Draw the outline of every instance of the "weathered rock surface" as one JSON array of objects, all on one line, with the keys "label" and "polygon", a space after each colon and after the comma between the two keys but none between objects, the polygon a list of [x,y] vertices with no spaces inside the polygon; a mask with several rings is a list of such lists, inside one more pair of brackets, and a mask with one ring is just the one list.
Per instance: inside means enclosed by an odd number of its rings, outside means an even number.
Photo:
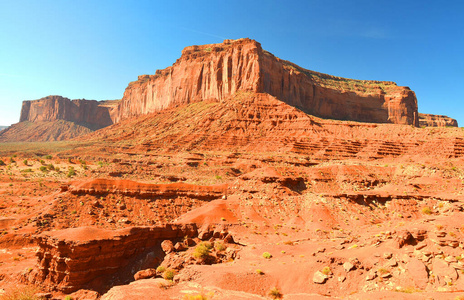
[{"label": "weathered rock surface", "polygon": [[259,93],[267,93],[310,114],[325,118],[381,123],[409,124],[418,126],[417,100],[413,91],[406,87],[400,87],[392,82],[355,80],[337,77],[307,70],[289,62],[282,60],[263,50],[258,42],[249,39],[225,40],[225,43],[186,47],[182,52],[182,56],[170,67],[157,71],[155,75],[140,75],[138,80],[130,83],[118,108],[116,121],[131,117],[158,111],[170,107],[210,99],[221,101],[240,91],[251,91]]},{"label": "weathered rock surface", "polygon": [[413,257],[407,265],[407,269],[409,274],[418,288],[423,289],[425,289],[427,285],[428,281],[428,272],[425,265],[419,260]]},{"label": "weathered rock surface", "polygon": [[73,292],[83,288],[89,288],[99,291],[103,291],[118,283],[130,281],[138,270],[157,267],[153,265],[142,265],[149,252],[164,256],[161,249],[161,242],[166,239],[173,239],[190,235],[196,231],[196,225],[186,225],[169,225],[154,227],[135,227],[118,230],[108,230],[91,227],[76,228],[45,232],[36,238],[39,249],[37,253],[38,268],[28,275],[29,280],[49,290],[58,290],[67,293]]},{"label": "weathered rock surface", "polygon": [[428,114],[419,113],[419,126],[424,127],[458,127],[458,124],[456,120],[447,116],[442,115],[438,115]]},{"label": "weathered rock surface", "polygon": [[20,122],[28,121],[32,122],[45,121],[66,120],[85,125],[93,130],[101,128],[111,125],[113,122],[111,114],[113,110],[115,102],[109,101],[102,101],[79,99],[71,100],[61,96],[48,96],[38,100],[28,101],[23,101],[20,118]]},{"label": "weathered rock surface", "polygon": [[212,199],[221,197],[227,194],[227,184],[206,186],[196,185],[184,183],[158,184],[141,183],[129,180],[94,179],[93,179],[84,182],[80,181],[71,182],[69,186],[67,185],[62,186],[63,191],[69,191],[74,194],[102,194],[115,193],[132,196],[146,197],[165,196],[163,197],[182,196],[186,196],[194,198],[201,198]]}]

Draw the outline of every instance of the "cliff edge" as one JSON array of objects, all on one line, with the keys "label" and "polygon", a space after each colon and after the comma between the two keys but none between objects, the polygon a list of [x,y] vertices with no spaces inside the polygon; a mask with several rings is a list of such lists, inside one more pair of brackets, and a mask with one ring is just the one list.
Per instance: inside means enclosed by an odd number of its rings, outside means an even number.
[{"label": "cliff edge", "polygon": [[394,82],[359,80],[347,79],[307,70],[287,61],[278,58],[263,49],[259,43],[250,39],[240,39],[236,40],[226,40],[222,43],[187,47],[182,52],[182,56],[171,66],[163,70],[157,70],[155,74],[139,76],[137,81],[129,83],[115,115],[114,122],[124,119],[158,111],[173,106],[210,99],[223,100],[239,91],[250,91],[258,93],[267,93],[310,114],[324,118],[365,122],[419,125],[417,102],[415,93],[407,87],[397,86]]}]

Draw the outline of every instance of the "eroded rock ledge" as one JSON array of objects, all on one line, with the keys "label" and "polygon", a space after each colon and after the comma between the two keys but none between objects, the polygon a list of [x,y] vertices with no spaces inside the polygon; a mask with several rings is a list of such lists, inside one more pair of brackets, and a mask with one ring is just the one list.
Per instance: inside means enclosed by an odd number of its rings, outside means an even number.
[{"label": "eroded rock ledge", "polygon": [[62,191],[68,191],[74,194],[100,194],[117,193],[129,196],[148,197],[155,197],[159,196],[170,197],[184,196],[199,199],[212,199],[221,197],[226,195],[228,186],[227,184],[206,186],[183,183],[157,184],[142,183],[129,180],[94,179],[85,182],[79,181],[75,181],[61,187]]},{"label": "eroded rock ledge", "polygon": [[26,275],[28,280],[48,290],[56,290],[66,293],[70,293],[85,288],[102,292],[117,284],[127,283],[133,280],[133,275],[140,270],[156,267],[164,257],[161,244],[165,240],[173,240],[183,237],[193,237],[197,235],[197,228],[195,224],[175,225],[170,224],[156,227],[135,227],[117,230],[108,230],[91,227],[72,228],[63,230],[46,232],[36,237],[36,241],[39,247],[37,254],[38,263],[37,268]]}]

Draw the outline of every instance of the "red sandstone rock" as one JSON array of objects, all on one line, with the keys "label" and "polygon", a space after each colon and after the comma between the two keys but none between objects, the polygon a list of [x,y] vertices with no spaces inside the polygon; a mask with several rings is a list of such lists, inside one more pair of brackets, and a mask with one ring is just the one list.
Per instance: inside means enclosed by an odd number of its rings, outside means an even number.
[{"label": "red sandstone rock", "polygon": [[182,52],[182,56],[171,67],[157,71],[155,75],[140,75],[138,80],[129,84],[118,107],[116,121],[126,118],[162,110],[169,107],[210,99],[222,101],[236,93],[250,91],[269,94],[293,106],[299,107],[308,113],[325,118],[382,123],[411,124],[418,126],[417,102],[414,92],[406,87],[399,87],[392,82],[352,80],[306,70],[287,61],[282,60],[263,50],[258,42],[249,39],[227,40],[220,44],[186,47]]},{"label": "red sandstone rock", "polygon": [[111,125],[113,122],[111,115],[114,107],[114,103],[110,105],[105,101],[100,101],[79,99],[73,100],[60,96],[48,96],[38,100],[28,101],[23,101],[20,118],[20,122],[29,121],[33,122],[42,121],[48,121],[63,120],[70,121],[88,126],[95,130],[101,128]]},{"label": "red sandstone rock", "polygon": [[173,243],[171,240],[166,240],[162,242],[161,245],[162,250],[167,254],[175,251]]},{"label": "red sandstone rock", "polygon": [[186,196],[194,198],[210,198],[212,199],[221,197],[227,193],[228,184],[204,186],[183,183],[157,184],[142,183],[129,180],[95,179],[86,181],[75,181],[71,182],[67,189],[69,191],[74,194],[96,194],[119,193],[119,194],[145,197],[160,196]]},{"label": "red sandstone rock", "polygon": [[152,268],[148,269],[142,270],[138,272],[134,275],[134,279],[137,280],[145,279],[155,277],[156,275],[156,269],[153,269]]},{"label": "red sandstone rock", "polygon": [[419,260],[415,258],[412,258],[407,265],[407,269],[410,275],[417,287],[421,289],[425,289],[427,285],[428,281],[428,273],[426,268],[424,264]]},{"label": "red sandstone rock", "polygon": [[419,126],[424,127],[458,127],[458,124],[456,120],[449,117],[448,116],[438,115],[427,114],[419,113]]},{"label": "red sandstone rock", "polygon": [[160,240],[173,239],[185,236],[186,232],[192,231],[192,226],[196,230],[196,225],[167,225],[156,227],[135,227],[118,230],[106,230],[92,227],[76,228],[46,232],[36,238],[39,249],[37,253],[38,264],[37,269],[27,277],[32,282],[50,290],[57,290],[69,293],[87,287],[98,291],[102,291],[118,282],[123,282],[133,277],[132,268],[137,261],[144,261],[147,255],[155,251],[161,252]]}]

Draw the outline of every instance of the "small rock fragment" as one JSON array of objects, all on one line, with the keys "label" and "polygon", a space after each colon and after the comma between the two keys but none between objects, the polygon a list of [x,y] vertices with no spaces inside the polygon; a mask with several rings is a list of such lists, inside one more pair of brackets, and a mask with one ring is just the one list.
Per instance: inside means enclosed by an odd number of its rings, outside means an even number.
[{"label": "small rock fragment", "polygon": [[328,277],[320,271],[318,271],[314,274],[313,278],[313,282],[319,284],[324,284],[326,281]]},{"label": "small rock fragment", "polygon": [[346,273],[347,272],[348,272],[354,269],[356,267],[350,262],[345,262],[343,265],[343,267]]}]

